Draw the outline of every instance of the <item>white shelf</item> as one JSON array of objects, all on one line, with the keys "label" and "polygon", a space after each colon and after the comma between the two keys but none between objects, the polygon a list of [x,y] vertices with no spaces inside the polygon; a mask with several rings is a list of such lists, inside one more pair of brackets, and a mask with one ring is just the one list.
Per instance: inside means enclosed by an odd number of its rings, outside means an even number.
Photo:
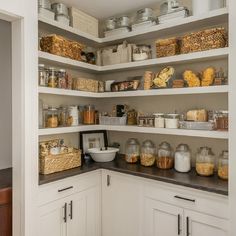
[{"label": "white shelf", "polygon": [[39,51],[39,59],[40,63],[49,63],[52,65],[78,69],[89,71],[95,73],[101,73],[129,70],[139,68],[143,68],[158,65],[176,65],[186,63],[201,62],[209,60],[222,59],[228,58],[229,52],[229,48],[221,48],[205,51],[193,53],[179,55],[168,57],[151,59],[143,61],[118,64],[106,66],[98,66],[66,58],[51,54]]},{"label": "white shelf", "polygon": [[79,91],[71,90],[60,89],[44,87],[39,87],[38,90],[39,94],[50,94],[54,95],[71,96],[79,97],[98,98],[106,98],[127,97],[136,97],[151,96],[172,95],[205,94],[227,93],[228,93],[229,88],[226,84],[222,86],[201,87],[187,88],[178,88],[166,89],[144,90],[131,91],[121,92],[114,92],[96,93]]},{"label": "white shelf", "polygon": [[49,32],[55,33],[74,39],[92,46],[103,46],[121,42],[125,39],[128,39],[133,41],[141,40],[149,38],[155,38],[172,35],[177,32],[182,33],[194,30],[205,27],[210,27],[228,22],[228,9],[220,9],[198,16],[191,16],[180,20],[158,25],[135,31],[134,31],[116,36],[104,38],[99,38],[83,32],[68,26],[65,26],[53,20],[47,19],[39,15],[39,27]]},{"label": "white shelf", "polygon": [[153,128],[142,127],[132,126],[115,126],[93,125],[87,126],[85,125],[80,125],[82,126],[74,127],[55,128],[47,129],[39,129],[39,134],[40,136],[45,135],[62,134],[67,133],[72,133],[84,131],[99,130],[104,130],[120,132],[132,132],[137,133],[156,134],[172,135],[181,136],[198,137],[205,138],[224,139],[228,139],[228,132],[216,131],[205,131],[191,130],[175,129]]}]

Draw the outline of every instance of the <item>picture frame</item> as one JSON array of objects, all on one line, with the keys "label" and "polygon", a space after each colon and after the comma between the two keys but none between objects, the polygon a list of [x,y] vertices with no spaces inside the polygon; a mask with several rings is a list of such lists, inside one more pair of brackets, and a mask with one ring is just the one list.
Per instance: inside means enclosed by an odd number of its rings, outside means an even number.
[{"label": "picture frame", "polygon": [[84,131],[79,133],[80,146],[80,150],[81,148],[83,154],[87,154],[89,148],[98,148],[107,147],[108,145],[107,131],[105,130],[97,130],[93,131]]}]

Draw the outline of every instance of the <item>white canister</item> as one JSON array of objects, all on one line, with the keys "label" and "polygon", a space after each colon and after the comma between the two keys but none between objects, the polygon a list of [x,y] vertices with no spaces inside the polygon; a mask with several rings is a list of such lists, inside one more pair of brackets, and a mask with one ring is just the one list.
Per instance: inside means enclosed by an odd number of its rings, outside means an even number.
[{"label": "white canister", "polygon": [[155,115],[154,113],[155,119],[155,128],[165,128],[165,121],[164,114],[162,113],[156,113]]},{"label": "white canister", "polygon": [[177,148],[175,154],[175,162],[174,166],[176,171],[181,172],[183,173],[188,172],[191,170],[191,153],[189,148],[188,145],[184,144],[180,144]]},{"label": "white canister", "polygon": [[70,120],[71,118],[71,126],[78,126],[79,123],[78,110],[77,106],[69,106],[68,109],[68,115]]},{"label": "white canister", "polygon": [[180,116],[179,114],[168,114],[167,116],[166,114],[165,121],[165,128],[172,129],[177,129],[179,128],[179,124]]},{"label": "white canister", "polygon": [[224,0],[192,0],[192,5],[193,15],[200,15],[206,13],[210,12],[209,11],[218,9],[223,8],[225,4],[224,5]]},{"label": "white canister", "polygon": [[111,90],[111,84],[115,82],[115,80],[109,80],[105,82],[105,90],[106,92],[110,92]]}]

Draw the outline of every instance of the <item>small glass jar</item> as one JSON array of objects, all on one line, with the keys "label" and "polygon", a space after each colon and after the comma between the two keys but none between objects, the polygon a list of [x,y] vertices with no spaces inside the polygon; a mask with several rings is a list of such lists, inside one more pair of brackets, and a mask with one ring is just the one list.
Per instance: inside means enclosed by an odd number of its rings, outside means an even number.
[{"label": "small glass jar", "polygon": [[39,64],[38,67],[38,72],[39,86],[45,87],[48,86],[48,74],[47,69],[46,69],[44,64]]},{"label": "small glass jar", "polygon": [[69,106],[68,109],[67,123],[67,126],[78,126],[79,122],[77,121],[79,121],[78,112],[77,106]]},{"label": "small glass jar", "polygon": [[140,157],[140,145],[137,139],[134,139],[133,138],[129,139],[126,143],[125,154],[125,159],[127,163],[137,163],[139,161]]},{"label": "small glass jar", "polygon": [[205,147],[201,147],[197,154],[196,159],[196,171],[199,175],[204,176],[210,176],[214,174],[215,164],[215,156],[212,151],[211,148]]},{"label": "small glass jar", "polygon": [[67,89],[67,83],[66,74],[66,70],[62,69],[61,68],[58,72],[57,77],[58,75],[58,88],[65,89]]},{"label": "small glass jar", "polygon": [[218,130],[227,131],[228,129],[228,122],[229,112],[227,111],[219,111],[218,113],[217,111],[216,118],[216,126]]},{"label": "small glass jar", "polygon": [[49,75],[48,80],[48,87],[55,88],[56,88],[58,83],[57,76],[57,72],[55,68],[51,67],[50,67],[48,71]]},{"label": "small glass jar", "polygon": [[191,169],[191,153],[188,145],[186,144],[181,144],[176,148],[175,155],[175,164],[174,166],[176,171],[183,173],[189,172]]},{"label": "small glass jar", "polygon": [[172,149],[170,144],[166,142],[162,142],[159,146],[158,150],[157,159],[157,167],[161,169],[169,169],[173,168],[174,164],[174,161]]},{"label": "small glass jar", "polygon": [[179,114],[168,114],[167,116],[166,114],[165,121],[165,128],[172,129],[177,129],[179,128],[179,124],[180,116]]},{"label": "small glass jar", "polygon": [[59,123],[58,114],[58,109],[53,107],[49,107],[49,108],[44,110],[44,127],[47,128],[54,128],[58,127]]},{"label": "small glass jar", "polygon": [[84,107],[83,116],[83,120],[84,124],[89,125],[91,125],[95,124],[95,106],[93,105],[88,105]]},{"label": "small glass jar", "polygon": [[163,113],[158,113],[154,114],[155,118],[155,123],[154,121],[155,125],[155,128],[165,128],[165,118]]},{"label": "small glass jar", "polygon": [[149,167],[147,166],[153,166],[155,164],[156,156],[156,148],[155,144],[151,141],[149,140],[145,140],[147,141],[143,142],[141,149],[141,153],[140,157],[141,165]]},{"label": "small glass jar", "polygon": [[134,110],[129,110],[127,114],[127,124],[130,125],[137,125],[137,112],[133,109]]},{"label": "small glass jar", "polygon": [[59,125],[61,127],[66,127],[67,125],[67,115],[68,117],[67,108],[65,107],[60,107],[58,111]]},{"label": "small glass jar", "polygon": [[228,180],[228,168],[229,170],[228,166],[229,164],[228,155],[228,151],[223,151],[219,158],[218,165],[218,174],[219,178],[223,179],[224,180]]}]

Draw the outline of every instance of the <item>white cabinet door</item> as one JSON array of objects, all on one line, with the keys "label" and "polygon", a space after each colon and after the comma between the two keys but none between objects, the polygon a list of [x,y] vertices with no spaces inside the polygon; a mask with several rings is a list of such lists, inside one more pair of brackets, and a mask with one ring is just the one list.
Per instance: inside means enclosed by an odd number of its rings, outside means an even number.
[{"label": "white cabinet door", "polygon": [[166,204],[160,201],[151,199],[149,198],[145,198],[144,209],[145,207],[144,214],[144,227],[143,236],[147,235],[150,236],[176,236],[178,235],[183,236],[183,209],[172,205]]},{"label": "white cabinet door", "polygon": [[140,182],[136,181],[132,177],[104,170],[102,177],[102,236],[141,236],[141,221],[140,223],[142,203],[141,198],[141,186]]},{"label": "white cabinet door", "polygon": [[66,204],[66,200],[62,199],[64,200],[59,200],[40,207],[39,212],[39,235],[52,236],[66,236],[66,216],[67,212]]},{"label": "white cabinet door", "polygon": [[185,209],[185,213],[186,225],[185,223],[186,229],[186,236],[228,236],[228,221],[224,219],[219,218],[207,215],[192,211],[186,210]]},{"label": "white cabinet door", "polygon": [[72,195],[71,199],[68,203],[68,215],[67,232],[67,236],[101,236],[101,230],[100,223],[101,225],[100,214],[101,216],[100,209],[101,205],[100,196],[100,190],[99,186],[95,186],[82,192]]}]

